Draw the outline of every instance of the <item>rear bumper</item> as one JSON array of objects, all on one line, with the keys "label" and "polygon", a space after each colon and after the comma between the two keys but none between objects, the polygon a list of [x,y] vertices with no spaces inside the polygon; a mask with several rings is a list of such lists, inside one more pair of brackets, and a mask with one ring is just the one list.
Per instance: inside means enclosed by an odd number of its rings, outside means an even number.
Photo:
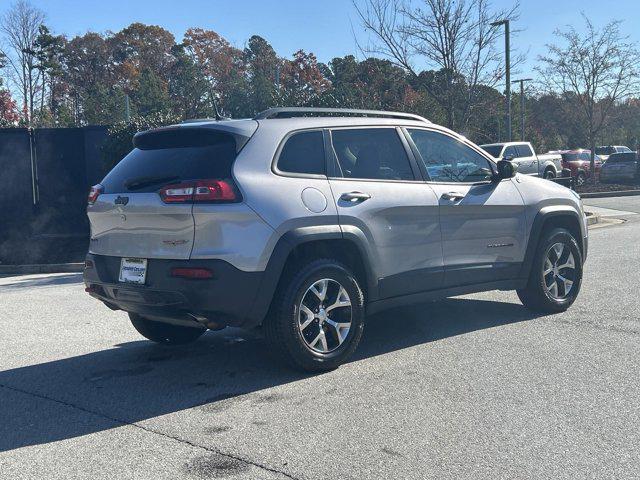
[{"label": "rear bumper", "polygon": [[[178,260],[148,259],[146,285],[125,284],[118,282],[121,257],[88,254],[86,259],[92,262],[93,267],[84,267],[84,282],[88,292],[91,296],[100,300],[113,309],[118,309],[143,315],[187,321],[193,320],[194,316],[201,317],[225,326],[249,327],[260,323],[263,318],[252,318],[251,312],[260,288],[263,272],[244,272],[221,260]],[[170,272],[173,267],[197,267],[210,269],[213,273],[213,279],[190,279],[171,277]]]}]

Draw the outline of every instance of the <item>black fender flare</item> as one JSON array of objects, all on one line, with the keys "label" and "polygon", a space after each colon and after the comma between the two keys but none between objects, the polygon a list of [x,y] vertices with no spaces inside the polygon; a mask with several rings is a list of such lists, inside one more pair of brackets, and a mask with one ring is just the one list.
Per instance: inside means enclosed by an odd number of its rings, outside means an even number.
[{"label": "black fender flare", "polygon": [[[535,216],[529,235],[526,251],[520,274],[520,279],[528,279],[532,266],[535,255],[537,249],[544,230],[545,223],[550,219],[565,217],[576,223],[578,231],[582,232],[580,225],[581,219],[579,213],[572,207],[565,205],[559,206],[551,206],[542,208]],[[576,239],[580,248],[584,262],[586,255],[586,247],[582,233]]]},{"label": "black fender flare", "polygon": [[305,243],[326,240],[346,240],[352,242],[359,251],[365,269],[369,300],[377,299],[377,278],[374,274],[370,263],[365,235],[357,228],[348,229],[345,233],[337,224],[319,225],[302,226],[286,231],[278,240],[272,252],[264,272],[258,293],[247,316],[248,326],[260,324],[267,314],[288,258],[292,251],[297,247]]}]

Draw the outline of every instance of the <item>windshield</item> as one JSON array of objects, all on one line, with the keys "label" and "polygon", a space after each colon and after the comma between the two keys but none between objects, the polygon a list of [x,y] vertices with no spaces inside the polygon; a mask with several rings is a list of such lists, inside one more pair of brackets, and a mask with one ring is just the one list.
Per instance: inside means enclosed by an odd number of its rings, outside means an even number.
[{"label": "windshield", "polygon": [[499,158],[503,147],[502,145],[484,145],[486,146],[481,146],[481,148],[495,158]]}]

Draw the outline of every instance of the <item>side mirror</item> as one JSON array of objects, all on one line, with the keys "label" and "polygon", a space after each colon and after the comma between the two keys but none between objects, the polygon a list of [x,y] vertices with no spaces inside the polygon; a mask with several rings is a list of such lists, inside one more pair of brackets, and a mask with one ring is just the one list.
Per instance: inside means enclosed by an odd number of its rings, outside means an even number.
[{"label": "side mirror", "polygon": [[504,156],[502,159],[509,162],[513,161],[514,157],[512,156]]},{"label": "side mirror", "polygon": [[512,178],[516,175],[517,169],[517,165],[513,164],[510,160],[499,160],[497,163],[497,168],[498,172],[495,178],[498,181],[503,179]]}]

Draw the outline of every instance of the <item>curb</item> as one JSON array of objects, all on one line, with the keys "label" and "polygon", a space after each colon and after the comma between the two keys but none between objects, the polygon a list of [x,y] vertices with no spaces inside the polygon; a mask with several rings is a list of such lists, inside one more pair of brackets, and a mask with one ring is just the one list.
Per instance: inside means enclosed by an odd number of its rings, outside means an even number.
[{"label": "curb", "polygon": [[626,190],[622,191],[600,192],[588,192],[579,194],[581,198],[602,198],[624,196],[636,196],[640,195],[640,190]]},{"label": "curb", "polygon": [[600,223],[601,219],[601,217],[599,214],[587,211],[585,211],[585,213],[587,217],[587,226],[595,225],[596,224]]},{"label": "curb", "polygon": [[0,265],[0,274],[9,274],[16,275],[46,273],[73,273],[82,272],[84,268],[84,263],[68,263],[64,264],[44,264],[22,265]]}]

